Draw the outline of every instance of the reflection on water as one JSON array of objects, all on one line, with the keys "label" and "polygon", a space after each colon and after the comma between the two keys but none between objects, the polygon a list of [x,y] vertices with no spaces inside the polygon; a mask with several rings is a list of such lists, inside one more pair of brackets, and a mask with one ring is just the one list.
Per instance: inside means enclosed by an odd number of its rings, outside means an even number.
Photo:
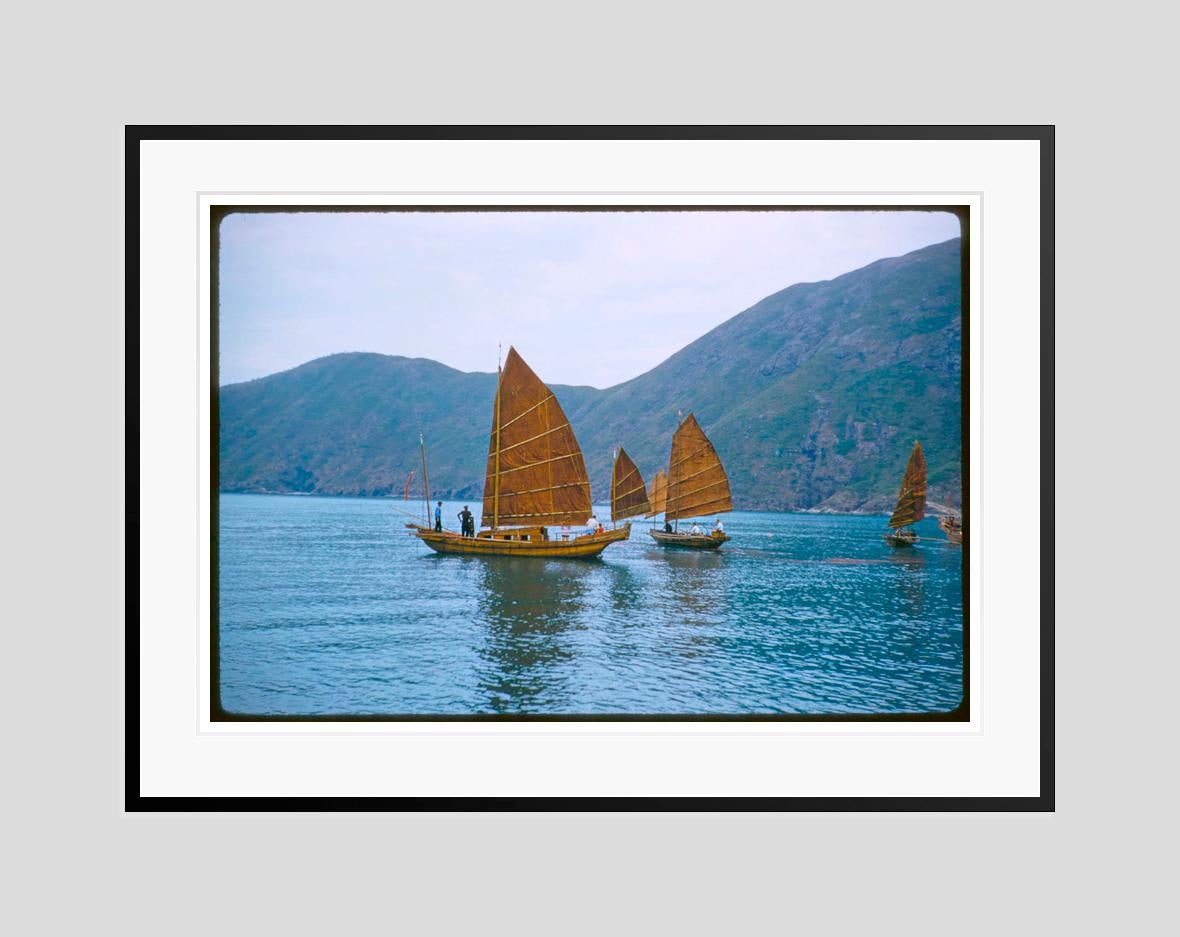
[{"label": "reflection on water", "polygon": [[962,551],[934,543],[896,552],[881,541],[881,518],[735,513],[726,526],[733,539],[717,553],[656,547],[642,527],[594,561],[438,556],[407,534],[388,504],[379,500],[223,496],[220,513],[220,671],[223,706],[243,714],[291,713],[469,714],[474,713],[611,714],[931,712],[952,709],[962,696]]},{"label": "reflection on water", "polygon": [[914,549],[912,556],[904,555],[898,557],[897,562],[900,568],[897,578],[898,587],[903,600],[905,613],[914,618],[920,618],[923,612],[925,596],[926,570],[926,557],[920,550]]},{"label": "reflection on water", "polygon": [[487,624],[487,637],[479,653],[488,666],[481,668],[480,684],[487,692],[491,711],[528,711],[539,698],[560,704],[566,700],[561,691],[562,665],[574,656],[569,642],[564,640],[565,633],[577,626],[585,607],[591,571],[587,564],[504,557],[471,558],[481,566],[478,605]]},{"label": "reflection on water", "polygon": [[638,610],[646,600],[643,580],[630,566],[613,563],[603,563],[604,568],[608,602],[611,609],[625,619],[632,613]]},{"label": "reflection on water", "polygon": [[649,601],[661,611],[664,618],[677,624],[678,639],[670,645],[669,651],[682,656],[696,656],[707,653],[716,642],[716,633],[709,624],[727,620],[729,614],[728,579],[724,574],[724,567],[730,558],[719,551],[696,551],[648,546],[644,554],[657,570]]}]

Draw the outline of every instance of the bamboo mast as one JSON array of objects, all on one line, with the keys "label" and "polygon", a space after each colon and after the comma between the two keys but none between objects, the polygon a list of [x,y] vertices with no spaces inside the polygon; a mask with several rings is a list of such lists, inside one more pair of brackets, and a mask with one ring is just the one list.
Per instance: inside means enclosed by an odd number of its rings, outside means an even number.
[{"label": "bamboo mast", "polygon": [[428,527],[431,526],[430,521],[430,493],[423,436],[420,432],[420,449],[423,472],[424,490],[424,494],[426,510],[426,523]]},{"label": "bamboo mast", "polygon": [[[676,517],[673,521],[673,529],[676,533],[680,533],[680,492],[682,485],[676,484]],[[682,411],[676,410],[676,419],[680,420],[676,426],[676,431],[671,436],[671,445],[676,448],[676,433],[680,431],[680,427],[684,420]],[[668,487],[671,488],[671,454],[669,451],[668,456]],[[668,511],[664,512],[664,524],[668,524]]]},{"label": "bamboo mast", "polygon": [[[677,483],[676,514],[674,521],[674,532],[678,533],[679,525],[679,511],[680,491],[681,485]],[[677,428],[673,435],[673,451],[675,447],[675,436],[683,422],[683,413],[679,409],[677,415],[679,422]],[[669,463],[669,489],[671,489],[673,452],[670,452]],[[665,512],[665,525],[667,516]]]},{"label": "bamboo mast", "polygon": [[493,514],[493,530],[498,528],[498,516],[500,481],[500,456],[501,412],[502,368],[499,351],[498,352],[498,380],[495,407],[496,405],[496,438],[495,471]]},{"label": "bamboo mast", "polygon": [[622,447],[620,442],[614,448],[612,459],[612,474],[611,497],[611,513],[612,529],[617,529],[617,522],[614,515],[615,511],[615,490],[618,453]]}]

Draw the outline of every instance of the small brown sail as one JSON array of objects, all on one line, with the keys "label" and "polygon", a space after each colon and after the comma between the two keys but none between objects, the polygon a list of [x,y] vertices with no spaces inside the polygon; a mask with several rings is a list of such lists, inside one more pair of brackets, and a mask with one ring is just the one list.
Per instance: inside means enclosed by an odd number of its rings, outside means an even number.
[{"label": "small brown sail", "polygon": [[615,458],[612,472],[611,501],[612,522],[649,512],[650,506],[645,484],[638,469],[622,447],[620,447]]},{"label": "small brown sail", "polygon": [[926,463],[919,441],[915,444],[907,464],[897,502],[889,523],[889,527],[898,528],[912,524],[922,519],[925,515],[927,481],[926,476]]},{"label": "small brown sail", "polygon": [[645,517],[650,517],[664,512],[666,506],[667,486],[667,472],[661,468],[657,472],[653,478],[650,494],[650,509],[645,513]]},{"label": "small brown sail", "polygon": [[731,511],[733,507],[727,475],[716,451],[691,412],[673,435],[665,513],[667,520],[695,517]]},{"label": "small brown sail", "polygon": [[568,419],[552,393],[514,350],[510,348],[500,375],[493,413],[483,500],[482,525],[489,527],[584,523],[591,512],[590,487],[582,453]]}]

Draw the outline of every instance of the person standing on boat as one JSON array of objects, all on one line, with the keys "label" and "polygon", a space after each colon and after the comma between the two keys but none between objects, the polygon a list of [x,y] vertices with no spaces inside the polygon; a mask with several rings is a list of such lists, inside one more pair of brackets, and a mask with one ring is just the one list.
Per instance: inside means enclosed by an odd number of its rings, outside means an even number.
[{"label": "person standing on boat", "polygon": [[467,505],[464,505],[463,511],[458,515],[461,523],[461,533],[463,537],[474,536],[474,528],[473,517]]},{"label": "person standing on boat", "polygon": [[442,514],[441,510],[442,506],[442,502],[438,500],[434,515],[434,530],[437,532],[442,532]]},{"label": "person standing on boat", "polygon": [[718,518],[715,523],[715,525],[712,533],[715,536],[724,536],[724,528],[722,522],[720,518]]},{"label": "person standing on boat", "polygon": [[600,526],[595,514],[591,514],[586,521],[586,525],[590,530],[591,534],[597,532]]}]

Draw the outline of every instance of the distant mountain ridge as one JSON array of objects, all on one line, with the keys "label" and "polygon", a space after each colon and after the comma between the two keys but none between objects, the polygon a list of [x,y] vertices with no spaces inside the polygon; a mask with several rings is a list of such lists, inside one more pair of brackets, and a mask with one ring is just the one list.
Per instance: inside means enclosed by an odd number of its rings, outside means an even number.
[{"label": "distant mountain ridge", "polygon": [[[678,412],[694,412],[726,463],[737,508],[777,510],[885,511],[889,508],[914,439],[921,439],[929,464],[930,500],[957,506],[961,503],[960,238],[883,260],[831,280],[788,286],[728,320],[641,376],[604,390],[550,383],[580,439],[597,503],[608,501],[612,447],[623,444],[648,480],[667,460]],[[282,373],[220,388],[220,486],[223,491],[311,492],[342,495],[400,495],[409,471],[420,472],[418,432],[425,434],[431,486],[438,496],[475,500],[481,497],[496,374],[462,372],[429,360],[365,353],[328,355]],[[527,343],[517,348],[528,359]]]}]

